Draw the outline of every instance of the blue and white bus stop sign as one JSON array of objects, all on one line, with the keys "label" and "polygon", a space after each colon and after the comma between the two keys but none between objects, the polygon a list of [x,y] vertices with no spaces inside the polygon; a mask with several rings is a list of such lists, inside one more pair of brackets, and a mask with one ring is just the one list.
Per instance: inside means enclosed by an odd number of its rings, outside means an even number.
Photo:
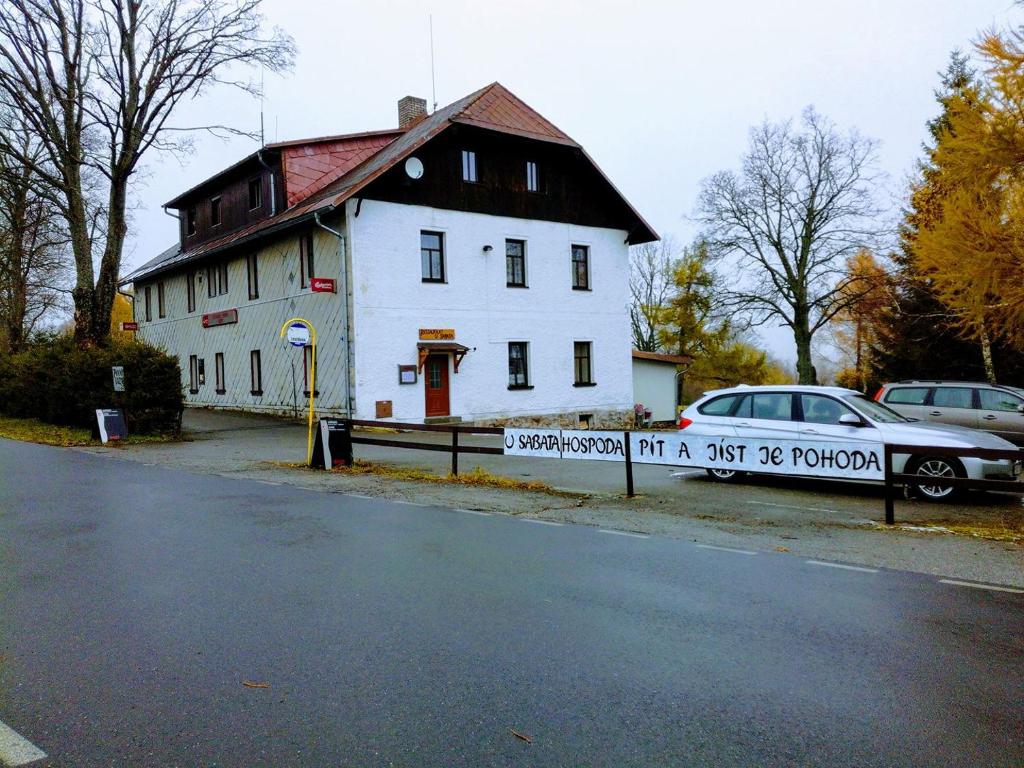
[{"label": "blue and white bus stop sign", "polygon": [[302,323],[293,323],[288,327],[286,335],[287,341],[292,345],[298,347],[308,346],[310,343],[310,332],[308,327]]}]

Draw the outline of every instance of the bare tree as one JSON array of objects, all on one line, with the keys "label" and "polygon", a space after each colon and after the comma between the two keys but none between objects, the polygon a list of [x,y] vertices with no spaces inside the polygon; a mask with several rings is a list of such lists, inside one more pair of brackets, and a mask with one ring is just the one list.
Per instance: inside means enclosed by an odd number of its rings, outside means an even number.
[{"label": "bare tree", "polygon": [[751,131],[749,149],[743,158],[740,172],[722,171],[705,180],[697,206],[708,245],[719,256],[731,260],[735,277],[724,298],[731,310],[747,314],[755,325],[775,319],[793,330],[800,384],[816,382],[810,351],[814,335],[858,295],[842,279],[845,259],[858,250],[873,245],[877,234],[875,219],[880,213],[875,194],[877,142],[852,132],[842,136],[828,119],[807,108],[797,129],[791,122],[764,123]]},{"label": "bare tree", "polygon": [[630,316],[634,348],[643,351],[656,352],[662,349],[658,331],[663,319],[664,312],[674,291],[673,275],[675,262],[679,249],[671,236],[667,236],[661,240],[634,246],[630,251]]},{"label": "bare tree", "polygon": [[[0,150],[0,348],[16,352],[44,317],[56,310],[66,308],[69,296],[69,279],[66,254],[67,237],[61,226],[62,220],[46,197],[39,194],[31,168]],[[24,126],[4,115],[0,121],[0,130],[8,142],[18,145],[24,154],[31,156],[38,152],[38,145]]]},{"label": "bare tree", "polygon": [[[0,7],[0,107],[21,115],[40,141],[41,158],[26,156],[14,145],[2,149],[33,169],[66,221],[75,267],[75,334],[80,343],[102,343],[107,338],[127,227],[128,188],[147,150],[180,151],[188,148],[191,131],[236,132],[226,126],[178,127],[169,122],[180,104],[221,83],[255,93],[257,86],[236,76],[239,66],[261,65],[274,72],[290,67],[295,52],[291,39],[277,29],[264,36],[259,0],[6,0]],[[93,257],[100,263],[97,276]]]}]

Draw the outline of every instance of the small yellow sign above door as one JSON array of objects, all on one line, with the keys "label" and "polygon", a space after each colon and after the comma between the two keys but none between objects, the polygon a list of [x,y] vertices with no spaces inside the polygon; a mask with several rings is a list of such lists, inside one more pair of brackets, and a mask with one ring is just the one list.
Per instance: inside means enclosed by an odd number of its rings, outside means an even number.
[{"label": "small yellow sign above door", "polygon": [[424,341],[453,341],[455,338],[455,329],[433,328],[419,328],[419,340]]}]

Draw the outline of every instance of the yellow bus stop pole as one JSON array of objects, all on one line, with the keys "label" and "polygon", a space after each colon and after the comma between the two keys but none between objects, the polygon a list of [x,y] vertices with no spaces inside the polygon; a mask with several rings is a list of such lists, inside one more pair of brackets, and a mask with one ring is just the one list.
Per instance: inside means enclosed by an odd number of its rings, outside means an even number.
[{"label": "yellow bus stop pole", "polygon": [[308,466],[312,464],[313,423],[316,385],[316,351],[317,345],[315,328],[309,321],[299,317],[295,317],[288,320],[282,325],[279,336],[284,339],[288,327],[295,323],[300,323],[306,326],[310,332],[312,349],[311,358],[310,387],[310,398],[308,420],[307,443],[307,453],[306,462]]}]

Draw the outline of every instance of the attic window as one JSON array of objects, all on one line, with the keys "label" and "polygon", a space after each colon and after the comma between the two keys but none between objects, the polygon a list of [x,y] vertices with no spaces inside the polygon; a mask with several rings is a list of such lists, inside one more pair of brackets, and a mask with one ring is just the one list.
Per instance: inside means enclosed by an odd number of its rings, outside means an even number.
[{"label": "attic window", "polygon": [[539,171],[537,163],[533,161],[527,161],[526,166],[526,178],[527,190],[531,192],[540,192],[540,186]]},{"label": "attic window", "polygon": [[262,180],[259,178],[249,180],[248,187],[249,209],[254,210],[261,208],[263,204],[262,197]]},{"label": "attic window", "polygon": [[187,236],[194,236],[196,233],[196,208],[193,206],[186,209],[186,228]]},{"label": "attic window", "polygon": [[476,155],[475,151],[466,150],[462,150],[462,175],[463,181],[470,182],[478,182]]},{"label": "attic window", "polygon": [[211,227],[217,226],[221,224],[221,199],[219,196],[211,199],[210,202],[210,223]]}]

